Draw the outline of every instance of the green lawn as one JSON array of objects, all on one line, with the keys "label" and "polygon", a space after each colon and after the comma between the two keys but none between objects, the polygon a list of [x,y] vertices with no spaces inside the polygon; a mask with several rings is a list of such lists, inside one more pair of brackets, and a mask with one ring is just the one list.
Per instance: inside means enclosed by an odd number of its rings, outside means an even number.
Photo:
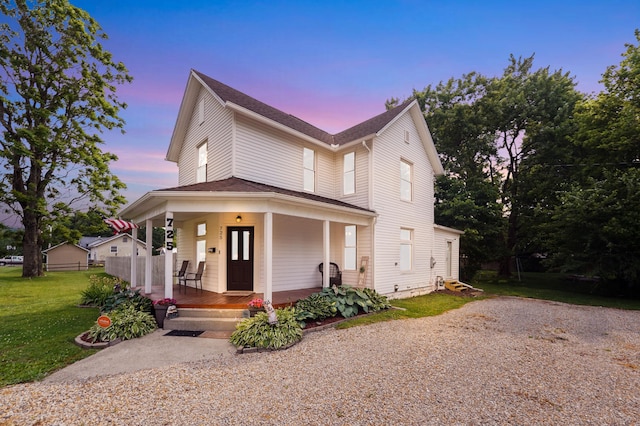
[{"label": "green lawn", "polygon": [[355,326],[370,324],[382,321],[409,318],[416,318],[439,315],[449,310],[458,308],[469,302],[483,298],[486,296],[474,297],[457,296],[444,293],[432,293],[426,295],[405,299],[391,300],[392,305],[401,309],[392,309],[362,317],[351,319],[340,324],[335,328],[347,328]]},{"label": "green lawn", "polygon": [[0,267],[0,335],[0,386],[39,380],[54,371],[96,352],[82,349],[73,343],[74,338],[91,327],[98,315],[98,308],[79,308],[80,292],[87,287],[90,275],[103,273],[102,269],[74,272],[49,272],[43,277],[24,280],[21,276],[21,267]]},{"label": "green lawn", "polygon": [[483,289],[487,295],[503,295],[550,300],[573,304],[608,307],[635,310],[640,310],[640,300],[634,299],[599,296],[593,293],[594,284],[582,282],[573,282],[567,279],[567,274],[537,273],[522,273],[519,281],[517,276],[508,280],[498,278],[496,272],[480,271],[471,283],[475,287]]}]

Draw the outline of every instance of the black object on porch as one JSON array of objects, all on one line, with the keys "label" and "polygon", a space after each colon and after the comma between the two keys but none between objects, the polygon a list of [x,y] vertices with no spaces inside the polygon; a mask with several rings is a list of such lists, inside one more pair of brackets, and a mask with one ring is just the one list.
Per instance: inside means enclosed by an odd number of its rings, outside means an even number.
[{"label": "black object on porch", "polygon": [[[331,262],[330,265],[329,278],[330,276],[330,286],[334,285],[338,286],[342,285],[342,273],[339,268],[339,266],[335,263]],[[323,267],[324,263],[320,263],[318,268],[323,278]]]},{"label": "black object on porch", "polygon": [[179,293],[180,291],[180,283],[184,284],[185,288],[185,295],[186,293],[186,289],[188,286],[188,282],[194,282],[194,286],[197,290],[199,282],[200,284],[200,289],[202,292],[202,276],[204,271],[205,265],[205,261],[198,262],[198,268],[196,273],[189,273],[185,275],[179,283]]},{"label": "black object on porch", "polygon": [[174,277],[178,278],[178,282],[180,285],[180,283],[185,277],[189,262],[188,260],[184,260],[182,263],[180,270],[177,271],[174,275]]}]

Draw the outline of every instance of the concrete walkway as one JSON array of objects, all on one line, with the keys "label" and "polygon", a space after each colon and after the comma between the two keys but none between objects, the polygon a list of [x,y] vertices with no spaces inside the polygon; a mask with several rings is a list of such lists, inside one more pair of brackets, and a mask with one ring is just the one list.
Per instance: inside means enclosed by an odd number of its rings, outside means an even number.
[{"label": "concrete walkway", "polygon": [[225,338],[208,338],[206,333],[199,337],[165,336],[170,330],[159,329],[154,332],[140,338],[125,341],[110,347],[101,350],[95,354],[66,367],[45,378],[42,382],[66,382],[76,380],[80,380],[166,366],[186,362],[207,360],[219,357],[221,354],[231,356],[236,353],[236,348]]}]

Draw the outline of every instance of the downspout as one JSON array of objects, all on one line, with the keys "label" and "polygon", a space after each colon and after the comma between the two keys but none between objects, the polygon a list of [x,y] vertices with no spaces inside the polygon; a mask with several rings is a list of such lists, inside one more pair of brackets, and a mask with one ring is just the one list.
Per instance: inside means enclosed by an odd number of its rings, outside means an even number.
[{"label": "downspout", "polygon": [[[376,290],[376,283],[375,274],[376,264],[375,249],[376,245],[375,241],[375,226],[377,221],[377,217],[373,217],[371,221],[371,254],[370,271],[371,277],[370,281],[373,289]],[[366,145],[366,140],[362,140],[362,146],[369,152],[368,165],[368,203],[369,209],[372,209],[373,199],[372,191],[373,185],[373,176],[372,171],[373,167],[372,158],[372,152],[370,148]]]},{"label": "downspout", "polygon": [[369,209],[372,209],[373,199],[372,193],[373,181],[373,175],[372,171],[373,167],[372,160],[372,152],[370,148],[366,145],[366,140],[362,140],[362,146],[367,150],[369,154],[368,159],[368,205]]}]

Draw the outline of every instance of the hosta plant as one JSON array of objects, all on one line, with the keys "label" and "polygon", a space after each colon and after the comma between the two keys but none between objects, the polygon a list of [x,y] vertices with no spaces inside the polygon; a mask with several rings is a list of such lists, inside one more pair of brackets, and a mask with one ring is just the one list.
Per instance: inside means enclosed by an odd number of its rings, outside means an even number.
[{"label": "hosta plant", "polygon": [[245,347],[251,347],[271,349],[278,349],[286,347],[298,341],[302,338],[302,328],[296,319],[295,309],[290,307],[283,309],[277,309],[276,314],[278,319],[278,323],[273,325],[269,324],[268,313],[260,312],[253,317],[245,319],[238,323],[235,330],[230,338],[230,342],[236,346]]},{"label": "hosta plant", "polygon": [[337,310],[335,301],[318,293],[314,293],[303,299],[298,300],[295,305],[296,317],[298,321],[313,320],[323,320],[323,319],[336,316]]},{"label": "hosta plant", "polygon": [[96,324],[89,330],[89,336],[94,342],[99,341],[107,342],[118,339],[127,340],[143,336],[155,330],[156,328],[156,322],[154,317],[148,313],[138,310],[134,305],[128,304],[120,307],[108,313],[112,323],[109,327],[103,328]]},{"label": "hosta plant", "polygon": [[339,313],[345,318],[357,315],[361,309],[364,313],[374,312],[389,307],[386,297],[380,295],[373,290],[369,289],[356,288],[346,285],[338,286],[333,286],[328,288],[324,288],[319,294],[334,302]]}]

